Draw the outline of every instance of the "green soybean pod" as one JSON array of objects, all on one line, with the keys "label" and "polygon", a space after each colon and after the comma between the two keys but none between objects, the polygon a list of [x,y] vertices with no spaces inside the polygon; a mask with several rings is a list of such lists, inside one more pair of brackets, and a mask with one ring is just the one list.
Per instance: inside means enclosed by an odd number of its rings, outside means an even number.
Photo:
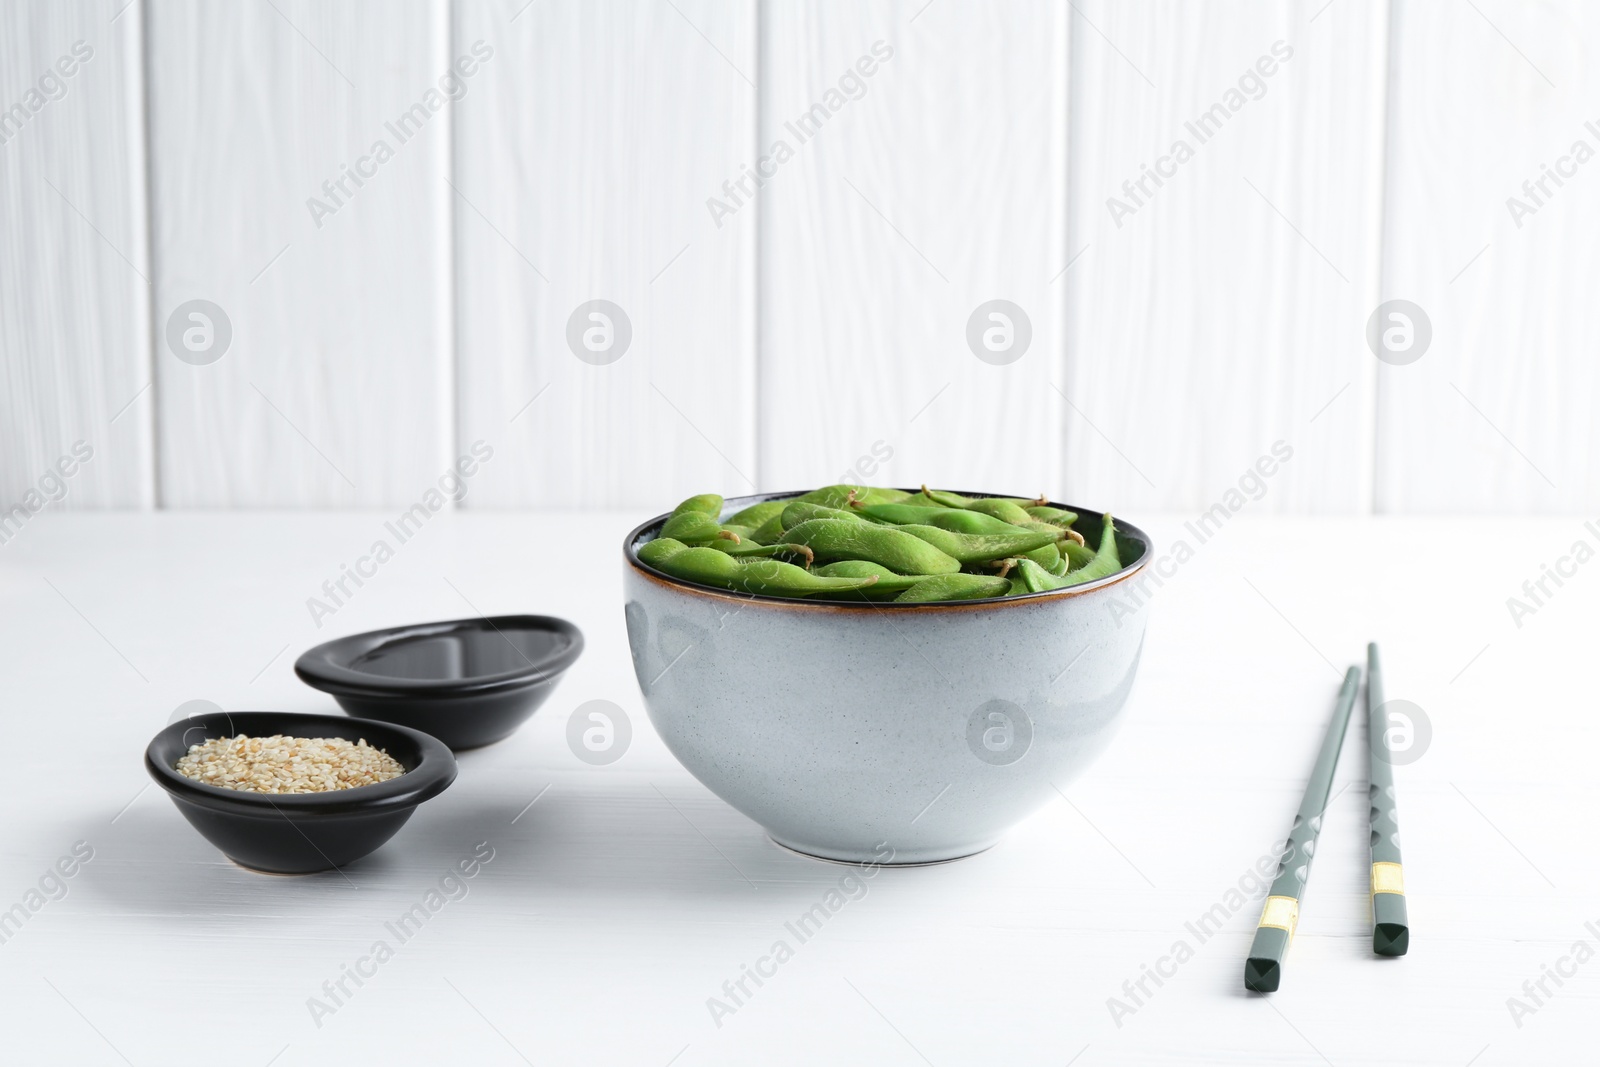
[{"label": "green soybean pod", "polygon": [[815,556],[810,549],[801,545],[778,543],[770,545],[763,545],[751,540],[735,541],[731,539],[717,539],[707,543],[706,547],[710,547],[729,555],[737,557],[769,557],[779,555],[790,555],[803,560],[805,566],[809,567]]},{"label": "green soybean pod", "polygon": [[891,599],[921,581],[926,580],[924,576],[898,574],[879,564],[863,560],[841,560],[814,568],[813,573],[826,577],[862,578],[877,577],[877,582],[865,589],[859,591],[859,595],[874,600]]},{"label": "green soybean pod", "polygon": [[1059,543],[1059,548],[1062,554],[1067,561],[1069,571],[1086,566],[1095,560],[1095,552],[1083,545],[1068,540]]},{"label": "green soybean pod", "polygon": [[787,500],[768,500],[749,506],[730,516],[726,521],[727,525],[747,526],[756,531],[769,519],[782,513],[788,502]]},{"label": "green soybean pod", "polygon": [[1032,593],[1044,592],[1065,587],[1066,583],[1032,560],[1024,558],[1018,563],[1017,574],[1026,591]]},{"label": "green soybean pod", "polygon": [[1050,532],[1057,540],[1070,539],[1072,531],[1036,519],[1028,518],[1023,521],[1010,525],[1038,532]]},{"label": "green soybean pod", "polygon": [[869,587],[877,581],[876,577],[856,578],[819,576],[796,566],[771,559],[740,559],[712,548],[692,547],[670,538],[657,538],[637,550],[640,560],[674,577],[741,592],[797,597],[820,593],[850,593]]},{"label": "green soybean pod", "polygon": [[975,513],[988,515],[1011,524],[1026,524],[1033,518],[1020,504],[1010,499],[998,498],[980,498],[973,501],[964,509]]},{"label": "green soybean pod", "polygon": [[1101,527],[1100,536],[1095,546],[1097,559],[1109,557],[1120,565],[1120,549],[1116,542],[1115,524],[1112,514],[1108,512],[1101,515]]},{"label": "green soybean pod", "polygon": [[1112,575],[1121,569],[1122,565],[1116,540],[1113,517],[1109,512],[1102,516],[1102,530],[1099,545],[1092,560],[1086,565],[1076,570],[1070,570],[1066,576],[1054,579],[1057,588],[1079,584]]},{"label": "green soybean pod", "polygon": [[852,510],[861,517],[901,525],[915,524],[932,526],[960,533],[1013,533],[1016,528],[1002,520],[978,512],[934,506],[923,506],[908,504],[890,504],[857,507]]},{"label": "green soybean pod", "polygon": [[847,508],[854,500],[865,504],[884,504],[907,500],[912,494],[901,490],[846,484],[837,484],[808,492],[795,499],[807,503],[814,503],[837,508]]},{"label": "green soybean pod", "polygon": [[724,499],[720,494],[698,494],[683,501],[670,513],[674,517],[685,514],[699,514],[708,516],[714,520],[719,517],[723,507]]},{"label": "green soybean pod", "polygon": [[1030,559],[1041,567],[1053,574],[1058,572],[1065,573],[1065,569],[1061,567],[1063,557],[1059,551],[1056,544],[1052,542],[1037,549],[1022,553],[1023,558]]},{"label": "green soybean pod", "polygon": [[961,566],[960,562],[925,541],[903,531],[901,527],[883,526],[856,519],[851,520],[820,518],[807,521],[787,530],[784,535],[785,540],[810,547],[823,562],[853,559],[878,563],[897,573],[927,575],[958,572]]},{"label": "green soybean pod", "polygon": [[855,499],[866,505],[891,504],[908,500],[913,494],[903,490],[873,487],[862,487]]},{"label": "green soybean pod", "polygon": [[[781,538],[784,528],[781,509],[777,514],[768,517],[753,532],[752,539],[764,544],[776,542]],[[780,502],[787,505],[788,501]]]},{"label": "green soybean pod", "polygon": [[1117,548],[1112,517],[1108,514],[1103,517],[1101,545],[1089,563],[1064,575],[1055,575],[1032,559],[1022,558],[1018,565],[1018,577],[1029,592],[1041,592],[1068,587],[1111,575],[1121,569],[1120,556]]},{"label": "green soybean pod", "polygon": [[822,576],[858,578],[877,577],[879,582],[873,588],[878,591],[901,592],[923,580],[927,576],[899,574],[880,564],[865,560],[851,559],[832,562],[815,568],[814,573]]},{"label": "green soybean pod", "polygon": [[972,499],[952,492],[935,490],[931,490],[924,484],[921,488],[921,496],[934,503],[945,507],[965,509],[972,503]]},{"label": "green soybean pod", "polygon": [[835,484],[810,491],[794,499],[799,502],[812,503],[834,508],[847,508],[851,500],[858,497],[867,487],[847,484]]},{"label": "green soybean pod", "polygon": [[992,576],[955,573],[924,578],[894,598],[894,603],[922,603],[965,600],[1006,596],[1011,584],[1008,579]]},{"label": "green soybean pod", "polygon": [[799,500],[788,502],[781,516],[783,528],[788,529],[814,519],[829,519],[861,523],[865,521],[853,509],[836,508],[821,504]]},{"label": "green soybean pod", "polygon": [[674,513],[663,526],[659,536],[686,543],[706,542],[717,538],[722,531],[722,526],[717,522],[715,517],[702,511],[688,510]]},{"label": "green soybean pod", "polygon": [[1054,542],[1057,535],[1014,528],[1011,533],[983,534],[963,534],[926,525],[893,526],[894,531],[902,531],[924,541],[962,563],[979,563],[1028,552]]},{"label": "green soybean pod", "polygon": [[1024,508],[1027,514],[1036,520],[1063,527],[1071,527],[1078,517],[1077,513],[1071,511],[1050,506],[1037,505]]}]

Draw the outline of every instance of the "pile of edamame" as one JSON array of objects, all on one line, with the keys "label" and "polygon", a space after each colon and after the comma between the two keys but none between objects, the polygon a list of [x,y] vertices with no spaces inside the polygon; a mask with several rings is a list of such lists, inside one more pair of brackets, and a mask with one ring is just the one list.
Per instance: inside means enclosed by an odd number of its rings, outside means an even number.
[{"label": "pile of edamame", "polygon": [[1111,514],[1103,514],[1094,549],[1074,527],[1078,514],[1048,505],[1044,498],[973,498],[925,487],[917,492],[842,484],[821,488],[794,498],[757,503],[721,520],[724,498],[715,494],[696,495],[682,502],[671,514],[657,537],[637,549],[640,561],[675,578],[740,592],[790,597],[928,603],[1023,595],[1068,587],[1114,574],[1122,568]]}]

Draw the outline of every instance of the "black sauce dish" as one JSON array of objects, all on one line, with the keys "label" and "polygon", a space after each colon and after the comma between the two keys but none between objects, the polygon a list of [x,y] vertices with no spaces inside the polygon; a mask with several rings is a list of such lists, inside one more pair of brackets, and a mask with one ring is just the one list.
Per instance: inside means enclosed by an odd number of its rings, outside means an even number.
[{"label": "black sauce dish", "polygon": [[305,684],[331,694],[350,715],[394,723],[433,735],[457,751],[480,747],[507,738],[545,702],[563,674],[584,650],[582,631],[566,620],[550,616],[508,615],[400,626],[340,638],[312,648],[297,659],[294,670]]},{"label": "black sauce dish", "polygon": [[[210,842],[239,865],[267,873],[303,874],[343,867],[377,850],[403,826],[419,805],[444,791],[456,778],[457,765],[450,748],[432,736],[397,725],[342,716],[263,711],[209,713],[175,722],[156,735],[146,749],[146,770],[171,797],[181,813]],[[265,794],[210,786],[180,774],[175,765],[191,746],[211,738],[240,736],[287,736],[360,740],[384,750],[406,769],[400,777],[375,784],[319,793]]]}]

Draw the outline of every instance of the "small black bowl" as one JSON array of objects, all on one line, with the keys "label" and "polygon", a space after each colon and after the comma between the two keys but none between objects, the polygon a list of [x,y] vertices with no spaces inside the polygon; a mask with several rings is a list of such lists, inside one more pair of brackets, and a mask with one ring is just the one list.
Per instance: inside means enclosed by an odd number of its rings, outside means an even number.
[{"label": "small black bowl", "polygon": [[294,670],[304,683],[333,695],[348,714],[399,724],[434,735],[457,751],[483,746],[507,738],[545,702],[564,672],[582,654],[582,632],[570,622],[551,616],[513,615],[427,623],[390,628],[337,639],[310,649],[297,659]]},{"label": "small black bowl", "polygon": [[[211,713],[177,721],[156,735],[147,748],[145,761],[148,772],[171,796],[181,813],[204,837],[240,866],[271,873],[311,873],[345,866],[375,851],[396,833],[421,803],[439,794],[454,781],[458,768],[452,752],[436,738],[401,726],[334,715],[258,711]],[[338,737],[382,748],[406,768],[406,773],[388,781],[345,790],[299,794],[264,794],[206,785],[178,773],[174,765],[190,746],[208,739],[241,735],[252,736]]]}]

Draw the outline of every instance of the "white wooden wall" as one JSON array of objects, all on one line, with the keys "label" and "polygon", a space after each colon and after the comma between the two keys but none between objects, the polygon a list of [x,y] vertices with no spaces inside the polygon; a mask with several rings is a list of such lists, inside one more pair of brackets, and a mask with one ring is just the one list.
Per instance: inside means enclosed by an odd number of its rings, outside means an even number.
[{"label": "white wooden wall", "polygon": [[[0,110],[21,104],[27,119],[0,147],[0,510],[23,501],[78,440],[93,448],[54,507],[387,507],[413,504],[477,441],[494,451],[468,483],[465,508],[664,507],[692,491],[798,487],[841,479],[1039,492],[1135,513],[1210,508],[1279,440],[1294,450],[1253,509],[1305,513],[1591,511],[1600,504],[1596,285],[1600,283],[1600,160],[1583,166],[1517,226],[1505,202],[1582,140],[1600,152],[1600,74],[1590,73],[1600,11],[1567,2],[1204,2],[578,0],[21,0],[0,5]],[[1364,341],[1368,315],[1389,298],[1417,301],[1432,319],[1432,348],[1413,365],[1381,364]],[[233,328],[229,350],[208,366],[178,360],[165,337],[174,309],[198,298],[220,305]],[[1033,340],[1016,362],[991,366],[968,350],[968,318],[995,298],[1023,308]],[[568,318],[591,299],[621,306],[633,337],[614,363],[583,362],[568,348]],[[1281,40],[1292,53],[1205,144],[1186,129]],[[1135,213],[1115,219],[1106,204],[1183,137],[1195,152]],[[402,144],[388,128],[478,46],[464,90]],[[383,139],[395,152],[331,214],[315,219],[305,203]],[[94,53],[35,114],[29,90],[81,40]],[[723,192],[782,143],[789,152],[745,203]],[[790,124],[830,101],[839,105],[802,141]]]}]

